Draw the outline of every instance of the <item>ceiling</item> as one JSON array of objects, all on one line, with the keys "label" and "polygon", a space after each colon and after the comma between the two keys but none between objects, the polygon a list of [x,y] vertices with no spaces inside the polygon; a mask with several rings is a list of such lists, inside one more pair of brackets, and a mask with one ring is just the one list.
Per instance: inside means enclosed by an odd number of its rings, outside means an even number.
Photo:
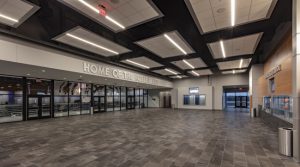
[{"label": "ceiling", "polygon": [[279,1],[275,0],[180,0],[173,1],[151,0],[53,0],[49,1],[41,0],[2,0],[0,4],[0,33],[72,53],[87,58],[135,70],[143,73],[170,80],[175,79],[213,75],[231,74],[248,72],[252,64],[261,63],[265,60],[281,41],[285,34],[291,31],[292,9],[292,0]]}]

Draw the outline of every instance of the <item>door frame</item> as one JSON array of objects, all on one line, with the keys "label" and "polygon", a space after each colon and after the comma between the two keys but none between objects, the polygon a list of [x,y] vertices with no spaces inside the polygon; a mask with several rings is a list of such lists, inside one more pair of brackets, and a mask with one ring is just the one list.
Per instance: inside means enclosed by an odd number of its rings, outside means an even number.
[{"label": "door frame", "polygon": [[[26,112],[27,120],[31,120],[42,119],[51,118],[51,117],[53,113],[52,108],[52,104],[51,95],[28,95],[26,99],[27,106],[26,107]],[[38,100],[38,107],[37,105],[38,111],[38,116],[36,117],[29,117],[29,99],[31,98],[37,98]],[[45,98],[43,97],[48,97],[50,101],[49,106],[49,116],[42,116],[42,112],[41,108],[42,106],[41,101],[42,103],[42,98]]]}]

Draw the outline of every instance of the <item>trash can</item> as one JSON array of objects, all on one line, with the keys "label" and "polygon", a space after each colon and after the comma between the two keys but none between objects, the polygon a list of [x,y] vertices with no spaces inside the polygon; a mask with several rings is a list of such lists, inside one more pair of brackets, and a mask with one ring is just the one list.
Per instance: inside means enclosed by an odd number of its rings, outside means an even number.
[{"label": "trash can", "polygon": [[257,112],[256,108],[253,108],[252,112],[251,113],[251,117],[254,117],[252,118],[257,117]]},{"label": "trash can", "polygon": [[93,115],[94,113],[93,107],[90,107],[90,114]]},{"label": "trash can", "polygon": [[279,128],[279,153],[286,156],[292,156],[292,145],[293,141],[292,140],[293,136],[293,132],[292,128],[287,128],[281,127],[283,128]]}]

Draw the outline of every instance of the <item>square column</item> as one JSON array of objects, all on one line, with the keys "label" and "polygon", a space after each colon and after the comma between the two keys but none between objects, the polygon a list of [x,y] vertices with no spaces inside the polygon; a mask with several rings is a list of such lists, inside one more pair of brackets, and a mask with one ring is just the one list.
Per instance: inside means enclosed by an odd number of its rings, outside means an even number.
[{"label": "square column", "polygon": [[300,58],[300,0],[293,0],[293,46],[292,77],[292,84],[293,88],[292,92],[293,98],[293,131],[294,129],[293,138],[293,155],[294,159],[298,162],[300,162],[300,109]]}]

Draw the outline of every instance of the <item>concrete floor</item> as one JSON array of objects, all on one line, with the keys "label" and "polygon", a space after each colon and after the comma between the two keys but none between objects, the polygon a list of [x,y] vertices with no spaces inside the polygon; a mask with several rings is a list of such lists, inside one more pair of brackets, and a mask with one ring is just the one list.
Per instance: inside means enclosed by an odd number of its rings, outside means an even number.
[{"label": "concrete floor", "polygon": [[72,167],[83,166],[87,167],[92,166],[102,167],[106,166],[139,167],[169,167],[181,166],[188,167],[198,166],[249,167],[293,167],[300,166],[288,158],[278,155],[277,134],[263,124],[259,118],[251,119],[248,113],[236,111],[227,112],[217,111],[176,110],[160,109],[145,109],[133,111],[104,113],[91,116],[80,116],[2,124],[0,126],[0,167],[13,166]]}]

